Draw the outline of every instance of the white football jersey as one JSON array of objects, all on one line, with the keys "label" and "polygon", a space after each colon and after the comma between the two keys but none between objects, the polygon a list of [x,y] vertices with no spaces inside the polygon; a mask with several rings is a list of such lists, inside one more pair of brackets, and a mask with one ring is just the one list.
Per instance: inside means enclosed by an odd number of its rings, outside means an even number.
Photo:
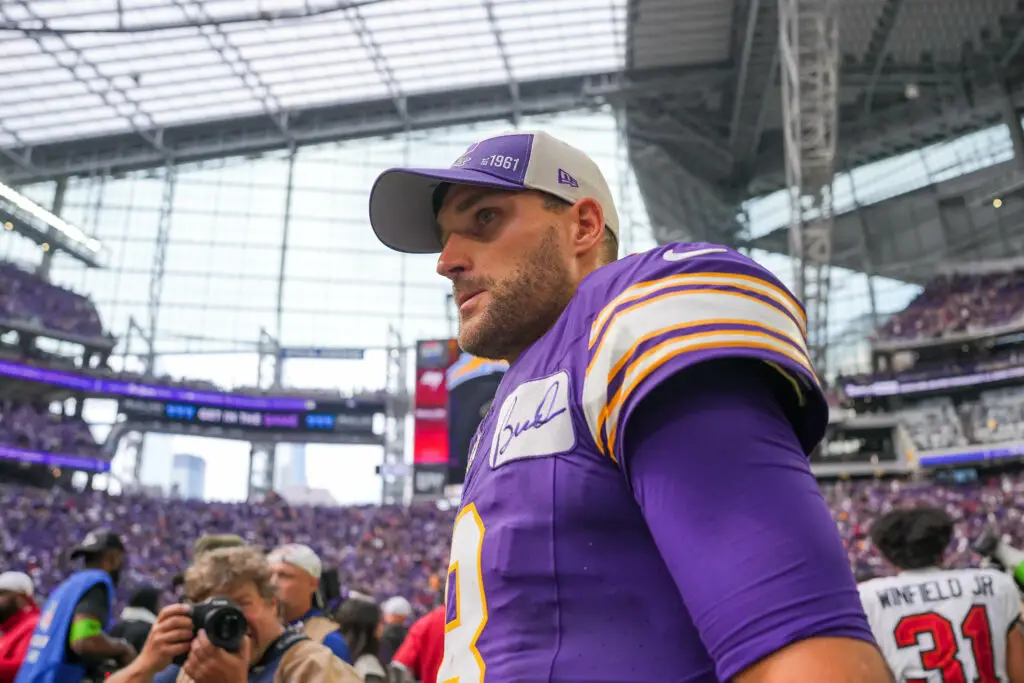
[{"label": "white football jersey", "polygon": [[931,568],[904,572],[896,576],[874,579],[859,585],[860,597],[876,640],[898,683],[918,682],[925,683],[1007,683],[1006,656],[1007,633],[1021,617],[1021,603],[1015,583],[1008,575],[994,569],[943,570]]}]

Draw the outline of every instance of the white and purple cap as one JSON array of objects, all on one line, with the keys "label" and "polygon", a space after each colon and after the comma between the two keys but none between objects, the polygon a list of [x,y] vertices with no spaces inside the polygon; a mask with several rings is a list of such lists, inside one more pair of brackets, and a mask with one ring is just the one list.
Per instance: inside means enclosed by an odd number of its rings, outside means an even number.
[{"label": "white and purple cap", "polygon": [[606,226],[617,238],[619,233],[618,217],[608,184],[595,162],[583,152],[541,131],[507,133],[474,143],[447,169],[401,168],[387,170],[378,177],[371,190],[369,211],[371,225],[380,241],[394,250],[407,253],[438,253],[442,250],[436,218],[435,192],[442,184],[464,184],[515,191],[534,190],[550,194],[572,203],[588,197],[598,201],[604,213]]}]

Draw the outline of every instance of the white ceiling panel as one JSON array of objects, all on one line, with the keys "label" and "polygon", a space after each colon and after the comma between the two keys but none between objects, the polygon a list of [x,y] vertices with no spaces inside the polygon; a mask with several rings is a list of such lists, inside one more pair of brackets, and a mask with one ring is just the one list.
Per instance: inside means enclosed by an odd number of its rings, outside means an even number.
[{"label": "white ceiling panel", "polygon": [[359,100],[474,86],[623,66],[627,0],[170,0],[0,0],[0,146],[15,146],[166,126],[226,116],[266,113]]}]

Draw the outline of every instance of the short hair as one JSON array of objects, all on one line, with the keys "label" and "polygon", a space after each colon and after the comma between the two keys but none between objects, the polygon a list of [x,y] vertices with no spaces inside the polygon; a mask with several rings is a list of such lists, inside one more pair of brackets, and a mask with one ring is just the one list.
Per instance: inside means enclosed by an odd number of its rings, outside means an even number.
[{"label": "short hair", "polygon": [[895,510],[874,521],[870,534],[872,542],[887,560],[900,569],[919,569],[939,565],[952,538],[954,521],[950,515],[940,508],[923,507]]},{"label": "short hair", "polygon": [[128,605],[132,607],[145,609],[155,614],[159,611],[160,590],[153,586],[147,585],[141,587],[132,594],[129,600]]},{"label": "short hair", "polygon": [[[618,259],[618,241],[616,236],[606,225],[603,230],[600,252],[600,260],[602,265],[614,262]],[[544,198],[544,209],[554,212],[561,213],[572,205],[573,203],[556,196],[545,192],[541,192]]]},{"label": "short hair", "polygon": [[201,537],[196,540],[193,546],[193,559],[198,557],[207,552],[222,548],[241,547],[246,545],[245,541],[242,537],[232,534],[209,534]]},{"label": "short hair", "polygon": [[275,591],[271,581],[271,570],[265,556],[260,550],[250,547],[235,547],[212,550],[201,554],[185,574],[185,591],[187,599],[192,602],[198,602],[222,593],[239,584],[246,583],[254,584],[260,596],[267,601],[275,597]]}]

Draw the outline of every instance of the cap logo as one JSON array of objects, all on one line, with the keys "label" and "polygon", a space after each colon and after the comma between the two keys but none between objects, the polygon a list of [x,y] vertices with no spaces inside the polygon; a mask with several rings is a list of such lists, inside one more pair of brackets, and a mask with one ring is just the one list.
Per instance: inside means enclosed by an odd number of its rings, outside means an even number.
[{"label": "cap logo", "polygon": [[559,168],[558,171],[558,184],[563,185],[567,185],[573,188],[579,188],[579,184],[575,178],[563,169]]},{"label": "cap logo", "polygon": [[461,167],[467,164],[471,159],[471,154],[476,150],[480,143],[474,141],[452,165],[454,167]]}]

